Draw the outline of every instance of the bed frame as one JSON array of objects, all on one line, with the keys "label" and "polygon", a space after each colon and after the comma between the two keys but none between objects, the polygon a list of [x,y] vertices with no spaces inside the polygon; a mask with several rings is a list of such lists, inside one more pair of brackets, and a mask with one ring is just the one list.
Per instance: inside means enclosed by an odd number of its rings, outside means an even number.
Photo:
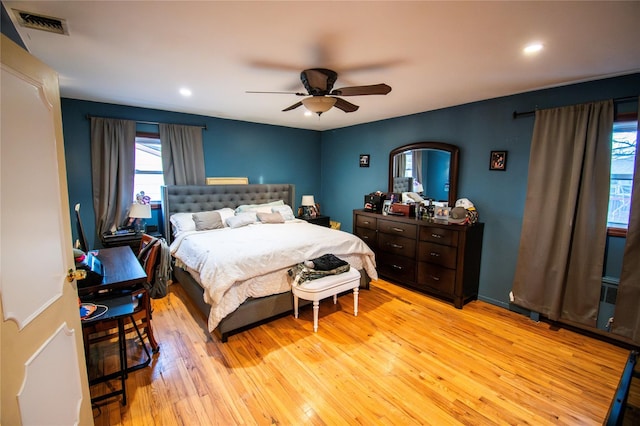
[{"label": "bed frame", "polygon": [[[169,218],[173,213],[208,211],[227,207],[234,208],[243,204],[261,204],[281,200],[293,208],[295,204],[295,189],[293,184],[249,184],[247,185],[190,185],[186,186],[172,185],[162,187],[162,216],[160,220],[160,226],[167,241],[171,243],[172,235]],[[229,336],[293,312],[293,299],[290,291],[279,294],[258,298],[249,298],[235,311],[222,320],[213,333],[223,342],[226,342]],[[196,307],[208,318],[210,306],[204,302],[202,288],[186,270],[174,267],[174,275]],[[361,275],[361,287],[368,289],[370,279],[363,269]]]}]

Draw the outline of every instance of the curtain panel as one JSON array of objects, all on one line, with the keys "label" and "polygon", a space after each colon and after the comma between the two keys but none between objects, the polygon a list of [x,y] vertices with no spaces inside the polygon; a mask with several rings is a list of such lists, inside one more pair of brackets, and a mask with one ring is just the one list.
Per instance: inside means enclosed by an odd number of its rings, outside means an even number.
[{"label": "curtain panel", "polygon": [[204,154],[203,150],[202,127],[160,123],[159,126],[159,131],[161,143],[164,181],[166,185],[200,185],[205,184]]},{"label": "curtain panel", "polygon": [[422,167],[423,155],[422,150],[413,150],[412,167],[412,172],[414,180],[414,188],[410,188],[410,191],[414,191],[416,181],[423,185]]},{"label": "curtain panel", "polygon": [[563,319],[594,327],[597,319],[606,241],[610,170],[610,145],[614,115],[613,100],[537,111],[532,140],[528,183],[519,252],[512,292],[514,303],[555,320]]},{"label": "curtain panel", "polygon": [[[614,321],[611,329],[612,333],[629,338],[636,344],[640,344],[640,266],[638,262],[640,258],[640,154],[637,141],[632,189],[631,206],[621,273],[614,314]],[[640,97],[638,103],[638,118],[640,118]],[[636,135],[640,137],[640,132]]]},{"label": "curtain panel", "polygon": [[96,231],[99,236],[122,224],[132,203],[135,162],[135,147],[136,121],[91,117],[91,151],[93,202],[96,219]]}]

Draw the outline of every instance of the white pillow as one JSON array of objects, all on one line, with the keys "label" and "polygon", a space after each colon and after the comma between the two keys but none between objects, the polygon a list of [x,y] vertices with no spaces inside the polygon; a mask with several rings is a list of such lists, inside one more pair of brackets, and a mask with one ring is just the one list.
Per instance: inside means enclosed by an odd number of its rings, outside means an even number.
[{"label": "white pillow", "polygon": [[253,218],[251,214],[238,214],[240,215],[233,216],[226,219],[226,223],[228,227],[233,228],[237,228],[241,227],[246,226],[252,223],[255,223],[257,218]]},{"label": "white pillow", "polygon": [[220,214],[223,224],[224,222],[226,227],[226,219],[235,215],[235,211],[233,209],[229,208],[221,208],[223,209],[215,210]]},{"label": "white pillow", "polygon": [[280,213],[284,219],[286,221],[295,219],[295,216],[290,206],[286,205],[282,205],[284,206],[279,206],[271,207],[271,212],[278,213]]},{"label": "white pillow", "polygon": [[196,225],[193,219],[193,212],[185,212],[183,213],[176,213],[170,216],[170,222],[173,226],[173,235],[176,236],[183,232],[191,231],[195,231]]},{"label": "white pillow", "polygon": [[284,200],[278,200],[272,202],[261,204],[252,204],[242,205],[238,206],[235,210],[236,213],[239,213],[247,211],[255,211],[258,209],[269,208],[269,210],[260,210],[266,212],[271,212],[270,208],[271,206],[284,205]]},{"label": "white pillow", "polygon": [[[173,233],[174,237],[181,233],[181,232],[194,231],[196,230],[196,224],[192,217],[194,213],[190,212],[186,212],[182,213],[177,213],[173,214],[170,218],[170,222],[173,226]],[[223,208],[218,210],[214,210],[211,212],[219,212],[222,222],[226,227],[226,219],[235,215],[234,209],[229,208]],[[198,213],[207,213],[205,212],[195,212]]]}]

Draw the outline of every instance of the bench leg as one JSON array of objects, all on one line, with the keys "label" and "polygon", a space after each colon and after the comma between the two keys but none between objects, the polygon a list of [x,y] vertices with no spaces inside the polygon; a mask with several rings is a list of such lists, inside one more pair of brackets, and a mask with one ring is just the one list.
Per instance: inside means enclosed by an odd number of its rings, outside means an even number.
[{"label": "bench leg", "polygon": [[317,301],[313,301],[313,306],[314,326],[314,332],[317,332],[318,326],[318,321],[319,305],[319,301],[315,300]]},{"label": "bench leg", "polygon": [[334,294],[333,297],[333,303],[336,304],[337,302],[337,294]]},{"label": "bench leg", "polygon": [[356,287],[353,289],[354,297],[354,316],[357,316],[358,312],[358,299],[359,289],[360,288]]},{"label": "bench leg", "polygon": [[294,293],[294,317],[297,318],[298,318],[298,305],[299,307],[298,295],[297,297]]}]

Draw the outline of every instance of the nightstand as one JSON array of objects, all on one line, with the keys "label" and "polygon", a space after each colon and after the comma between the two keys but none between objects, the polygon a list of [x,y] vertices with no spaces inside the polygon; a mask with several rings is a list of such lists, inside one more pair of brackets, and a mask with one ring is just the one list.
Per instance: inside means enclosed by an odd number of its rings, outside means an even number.
[{"label": "nightstand", "polygon": [[313,224],[320,225],[318,226],[330,227],[330,216],[325,216],[321,215],[314,218],[297,217],[299,218],[297,219],[301,219]]}]

